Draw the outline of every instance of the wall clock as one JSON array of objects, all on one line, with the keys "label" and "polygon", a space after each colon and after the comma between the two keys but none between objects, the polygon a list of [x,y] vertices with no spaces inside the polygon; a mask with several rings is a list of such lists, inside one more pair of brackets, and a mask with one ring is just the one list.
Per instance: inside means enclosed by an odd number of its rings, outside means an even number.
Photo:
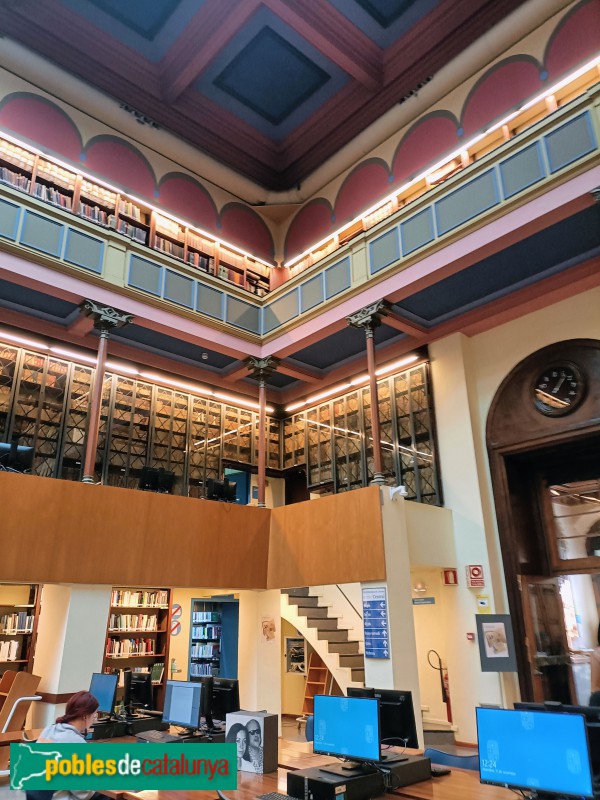
[{"label": "wall clock", "polygon": [[533,393],[535,408],[546,416],[560,416],[569,413],[575,409],[583,399],[586,389],[586,380],[582,369],[572,362],[564,361],[558,361],[545,367],[537,376],[533,385]]}]

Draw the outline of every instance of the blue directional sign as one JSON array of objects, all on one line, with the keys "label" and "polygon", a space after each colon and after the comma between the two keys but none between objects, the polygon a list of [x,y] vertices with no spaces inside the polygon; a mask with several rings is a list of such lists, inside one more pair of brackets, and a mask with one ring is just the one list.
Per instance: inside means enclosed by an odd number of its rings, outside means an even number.
[{"label": "blue directional sign", "polygon": [[389,637],[387,591],[385,587],[378,588],[363,588],[362,593],[363,616],[365,651],[365,658],[374,658],[389,659],[391,650]]}]

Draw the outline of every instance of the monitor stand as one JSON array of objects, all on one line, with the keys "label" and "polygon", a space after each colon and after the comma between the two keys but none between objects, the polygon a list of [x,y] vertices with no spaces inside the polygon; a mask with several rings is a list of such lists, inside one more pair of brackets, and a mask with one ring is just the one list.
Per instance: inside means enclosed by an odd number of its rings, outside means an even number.
[{"label": "monitor stand", "polygon": [[400,753],[396,753],[392,751],[382,751],[380,755],[380,760],[378,763],[386,765],[392,763],[405,762],[409,760],[408,756],[404,755]]},{"label": "monitor stand", "polygon": [[378,771],[372,764],[360,762],[350,762],[340,763],[332,762],[331,764],[327,764],[318,768],[322,772],[347,778],[357,777],[364,775],[373,774]]}]

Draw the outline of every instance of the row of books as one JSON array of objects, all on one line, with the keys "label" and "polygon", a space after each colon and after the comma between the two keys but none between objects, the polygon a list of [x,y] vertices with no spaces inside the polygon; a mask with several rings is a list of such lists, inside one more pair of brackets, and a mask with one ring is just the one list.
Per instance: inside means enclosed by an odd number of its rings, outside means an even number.
[{"label": "row of books", "polygon": [[188,251],[188,256],[187,260],[189,264],[202,270],[214,274],[214,258],[205,256],[200,253],[192,251]]},{"label": "row of books", "polygon": [[139,221],[143,221],[142,218],[142,213],[140,208],[132,202],[124,200],[121,200],[119,207],[119,212]]},{"label": "row of books", "polygon": [[9,640],[0,642],[0,662],[14,661],[19,659],[20,643],[18,640]]},{"label": "row of books", "polygon": [[[156,662],[149,667],[145,666],[135,666],[130,670],[134,673],[151,674],[152,683],[157,684],[161,683],[163,678],[164,673],[165,663],[161,661],[162,662]],[[115,670],[109,667],[105,669],[105,672],[110,673],[117,672],[119,676],[118,685],[123,688],[124,684],[124,669]]]},{"label": "row of books", "polygon": [[191,646],[190,651],[191,658],[204,658],[219,657],[219,644],[200,644],[196,643]]},{"label": "row of books", "polygon": [[192,623],[213,622],[220,622],[220,613],[213,611],[194,611],[192,615]]},{"label": "row of books", "polygon": [[192,626],[192,638],[197,639],[219,639],[221,636],[221,625],[209,625],[207,626]]},{"label": "row of books", "polygon": [[109,217],[108,212],[94,205],[89,205],[83,202],[80,204],[79,215],[88,220],[99,223],[103,225],[108,225],[108,221]]},{"label": "row of books", "polygon": [[218,674],[218,670],[210,663],[190,663],[190,671],[189,673],[191,678],[197,677],[210,676]]},{"label": "row of books", "polygon": [[28,192],[31,184],[29,178],[21,173],[15,172],[5,167],[0,167],[0,181],[23,191]]},{"label": "row of books", "polygon": [[34,616],[25,611],[22,611],[0,616],[0,633],[8,634],[19,633],[31,633],[33,629]]},{"label": "row of books", "polygon": [[155,643],[153,639],[131,638],[124,639],[108,638],[106,646],[106,653],[107,657],[125,657],[135,655],[150,655],[154,654]]},{"label": "row of books", "polygon": [[168,590],[144,590],[114,589],[111,594],[111,606],[118,606],[162,607],[168,606]]},{"label": "row of books", "polygon": [[72,198],[69,196],[52,187],[47,186],[44,184],[39,183],[35,185],[34,195],[39,199],[46,201],[63,208],[70,209],[72,204]]},{"label": "row of books", "polygon": [[109,628],[113,630],[132,631],[152,631],[157,630],[157,614],[111,614],[109,620]]},{"label": "row of books", "polygon": [[[119,219],[116,230],[130,238],[143,244],[146,244],[147,240],[147,232],[146,230],[124,220]],[[111,223],[110,216],[109,218],[109,226]]]},{"label": "row of books", "polygon": [[163,252],[177,258],[184,259],[184,247],[181,245],[159,236],[156,236],[154,248],[157,250]]}]

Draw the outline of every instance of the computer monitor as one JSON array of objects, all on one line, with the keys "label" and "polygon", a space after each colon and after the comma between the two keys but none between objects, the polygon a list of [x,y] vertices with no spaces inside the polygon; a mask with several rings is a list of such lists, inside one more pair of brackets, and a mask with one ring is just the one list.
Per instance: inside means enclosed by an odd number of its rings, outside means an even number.
[{"label": "computer monitor", "polygon": [[99,704],[98,711],[103,714],[112,715],[114,711],[118,680],[118,673],[93,673],[89,691],[98,700]]},{"label": "computer monitor", "polygon": [[231,713],[240,710],[239,689],[239,684],[237,679],[218,677],[213,677],[212,702],[212,717],[217,720],[224,721],[227,713]]},{"label": "computer monitor", "polygon": [[415,749],[419,747],[416,726],[412,696],[412,692],[405,690],[367,688],[369,687],[349,687],[347,691],[348,697],[373,697],[380,700],[380,735],[382,744],[392,745],[396,744]]},{"label": "computer monitor", "polygon": [[209,732],[214,732],[215,730],[213,719],[212,707],[213,683],[213,676],[203,676],[196,678],[196,682],[200,683],[202,687],[201,696],[201,716],[204,720],[205,726]]},{"label": "computer monitor", "polygon": [[593,785],[587,736],[584,717],[580,715],[537,711],[513,710],[490,708],[476,708],[480,778],[481,782],[505,787],[510,789],[566,797],[593,798]]},{"label": "computer monitor", "polygon": [[31,471],[35,452],[33,447],[19,445],[15,442],[9,443],[4,443],[0,442],[0,469],[4,468],[10,471],[22,472],[23,473]]},{"label": "computer monitor", "polygon": [[153,703],[152,676],[150,672],[142,673],[129,670],[125,670],[123,674],[124,676],[124,695],[123,700],[127,715],[132,715],[137,711],[146,709],[152,709]]},{"label": "computer monitor", "polygon": [[139,488],[146,491],[153,491],[163,493],[171,493],[175,476],[174,472],[163,468],[142,467],[139,480]]},{"label": "computer monitor", "polygon": [[193,730],[197,730],[201,727],[202,683],[186,681],[166,680],[165,696],[162,719],[166,722]]},{"label": "computer monitor", "polygon": [[[358,698],[328,695],[314,695],[314,740],[313,749],[315,753],[358,762],[380,762],[379,711],[379,701],[374,698]],[[328,765],[325,771],[336,771]]]},{"label": "computer monitor", "polygon": [[219,479],[208,478],[206,481],[206,497],[207,499],[233,503],[237,502],[236,489],[236,482],[231,482],[226,479],[221,480]]}]

